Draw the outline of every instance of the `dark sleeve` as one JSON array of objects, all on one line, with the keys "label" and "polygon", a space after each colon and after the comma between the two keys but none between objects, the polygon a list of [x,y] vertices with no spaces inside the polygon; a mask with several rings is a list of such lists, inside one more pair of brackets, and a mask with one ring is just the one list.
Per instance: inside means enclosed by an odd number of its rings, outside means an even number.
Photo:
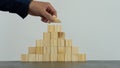
[{"label": "dark sleeve", "polygon": [[28,14],[29,5],[31,0],[0,0],[0,10],[3,11],[9,11],[11,13],[16,13],[23,18],[25,18]]}]

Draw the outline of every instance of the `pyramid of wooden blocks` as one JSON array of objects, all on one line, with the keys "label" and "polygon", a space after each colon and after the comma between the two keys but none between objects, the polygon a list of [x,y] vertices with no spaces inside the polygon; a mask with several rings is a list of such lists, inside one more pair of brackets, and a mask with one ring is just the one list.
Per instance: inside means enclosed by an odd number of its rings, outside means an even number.
[{"label": "pyramid of wooden blocks", "polygon": [[61,25],[48,25],[48,30],[47,32],[43,32],[43,39],[39,40],[36,40],[36,46],[34,47],[29,47],[28,50],[28,54],[22,54],[21,57],[21,61],[26,62],[42,62],[57,61],[63,62],[70,61],[82,61],[82,62],[86,61],[86,54],[79,53],[79,48],[77,46],[73,46],[72,41],[71,39],[65,39],[65,32],[62,32],[62,28]]}]

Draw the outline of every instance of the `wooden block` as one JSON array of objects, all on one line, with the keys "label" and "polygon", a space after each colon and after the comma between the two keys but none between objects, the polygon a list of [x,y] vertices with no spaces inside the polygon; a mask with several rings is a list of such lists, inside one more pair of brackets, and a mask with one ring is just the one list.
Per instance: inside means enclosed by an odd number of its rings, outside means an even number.
[{"label": "wooden block", "polygon": [[62,26],[60,25],[56,25],[55,28],[55,32],[61,32],[62,30]]},{"label": "wooden block", "polygon": [[43,47],[36,47],[36,54],[43,54]]},{"label": "wooden block", "polygon": [[79,47],[72,46],[72,54],[78,54],[79,52]]},{"label": "wooden block", "polygon": [[42,54],[36,54],[36,62],[41,62],[42,60]]},{"label": "wooden block", "polygon": [[57,61],[57,54],[51,54],[50,59],[51,57],[50,61]]},{"label": "wooden block", "polygon": [[55,18],[54,21],[54,23],[61,23],[61,21],[57,18]]},{"label": "wooden block", "polygon": [[53,14],[54,22],[52,23],[61,23],[61,21],[54,15]]},{"label": "wooden block", "polygon": [[57,46],[51,46],[51,54],[57,54]]},{"label": "wooden block", "polygon": [[65,47],[63,46],[58,46],[58,54],[65,54]]},{"label": "wooden block", "polygon": [[43,59],[42,60],[43,55],[39,55],[38,58],[39,56],[38,61],[42,61]]},{"label": "wooden block", "polygon": [[39,54],[35,54],[35,61],[38,62],[39,62]]},{"label": "wooden block", "polygon": [[65,61],[65,54],[57,54],[57,61]]},{"label": "wooden block", "polygon": [[65,46],[72,46],[72,40],[65,40]]},{"label": "wooden block", "polygon": [[23,62],[27,62],[28,60],[28,55],[26,54],[22,54],[21,57],[21,61]]},{"label": "wooden block", "polygon": [[72,55],[68,54],[65,54],[65,61],[72,61]]},{"label": "wooden block", "polygon": [[43,32],[43,40],[50,40],[50,32]]},{"label": "wooden block", "polygon": [[60,38],[61,39],[65,39],[65,32],[58,32],[58,40]]},{"label": "wooden block", "polygon": [[50,54],[43,54],[42,61],[47,62],[51,61],[50,60]]},{"label": "wooden block", "polygon": [[50,54],[51,53],[51,49],[48,45],[46,48],[46,54]]},{"label": "wooden block", "polygon": [[51,39],[51,46],[57,46],[57,40]]},{"label": "wooden block", "polygon": [[78,56],[78,54],[72,54],[72,61],[79,61]]},{"label": "wooden block", "polygon": [[61,39],[58,39],[58,46],[65,46],[65,40]]},{"label": "wooden block", "polygon": [[79,54],[79,58],[78,56],[79,61],[84,62],[86,61],[86,54]]},{"label": "wooden block", "polygon": [[35,54],[36,52],[36,47],[29,47],[28,52],[28,54]]},{"label": "wooden block", "polygon": [[36,47],[40,47],[43,46],[43,42],[45,41],[42,40],[36,40]]},{"label": "wooden block", "polygon": [[35,54],[30,54],[28,55],[29,59],[28,57],[29,60],[27,61],[31,62],[35,62],[36,61],[36,57]]},{"label": "wooden block", "polygon": [[55,25],[48,25],[48,32],[55,32]]},{"label": "wooden block", "polygon": [[65,54],[70,55],[72,54],[72,47],[71,46],[67,46],[66,48],[65,46],[66,52]]},{"label": "wooden block", "polygon": [[43,50],[43,54],[50,54],[51,52],[51,47],[47,46],[42,47],[45,48]]},{"label": "wooden block", "polygon": [[51,32],[51,39],[53,39],[57,40],[58,38],[58,32]]},{"label": "wooden block", "polygon": [[44,41],[43,45],[46,46],[51,46],[50,42],[51,44],[51,41],[49,40],[44,40]]}]

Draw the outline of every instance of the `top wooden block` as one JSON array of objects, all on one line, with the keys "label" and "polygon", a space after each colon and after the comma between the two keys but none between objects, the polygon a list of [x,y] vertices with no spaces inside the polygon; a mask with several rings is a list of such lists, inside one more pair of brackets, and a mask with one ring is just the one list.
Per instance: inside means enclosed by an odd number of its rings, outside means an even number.
[{"label": "top wooden block", "polygon": [[61,23],[60,19],[58,19],[54,14],[53,16],[54,20],[53,23]]}]

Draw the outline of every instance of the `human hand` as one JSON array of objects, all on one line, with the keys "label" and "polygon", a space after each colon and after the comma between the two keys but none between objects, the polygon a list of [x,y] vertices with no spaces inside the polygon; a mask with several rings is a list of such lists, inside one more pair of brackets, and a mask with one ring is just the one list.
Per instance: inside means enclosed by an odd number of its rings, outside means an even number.
[{"label": "human hand", "polygon": [[40,16],[41,17],[41,21],[48,23],[53,22],[54,22],[54,20],[53,15],[57,16],[57,13],[53,6],[48,2],[42,2],[36,1],[32,1],[29,6],[29,14],[35,16]]}]

